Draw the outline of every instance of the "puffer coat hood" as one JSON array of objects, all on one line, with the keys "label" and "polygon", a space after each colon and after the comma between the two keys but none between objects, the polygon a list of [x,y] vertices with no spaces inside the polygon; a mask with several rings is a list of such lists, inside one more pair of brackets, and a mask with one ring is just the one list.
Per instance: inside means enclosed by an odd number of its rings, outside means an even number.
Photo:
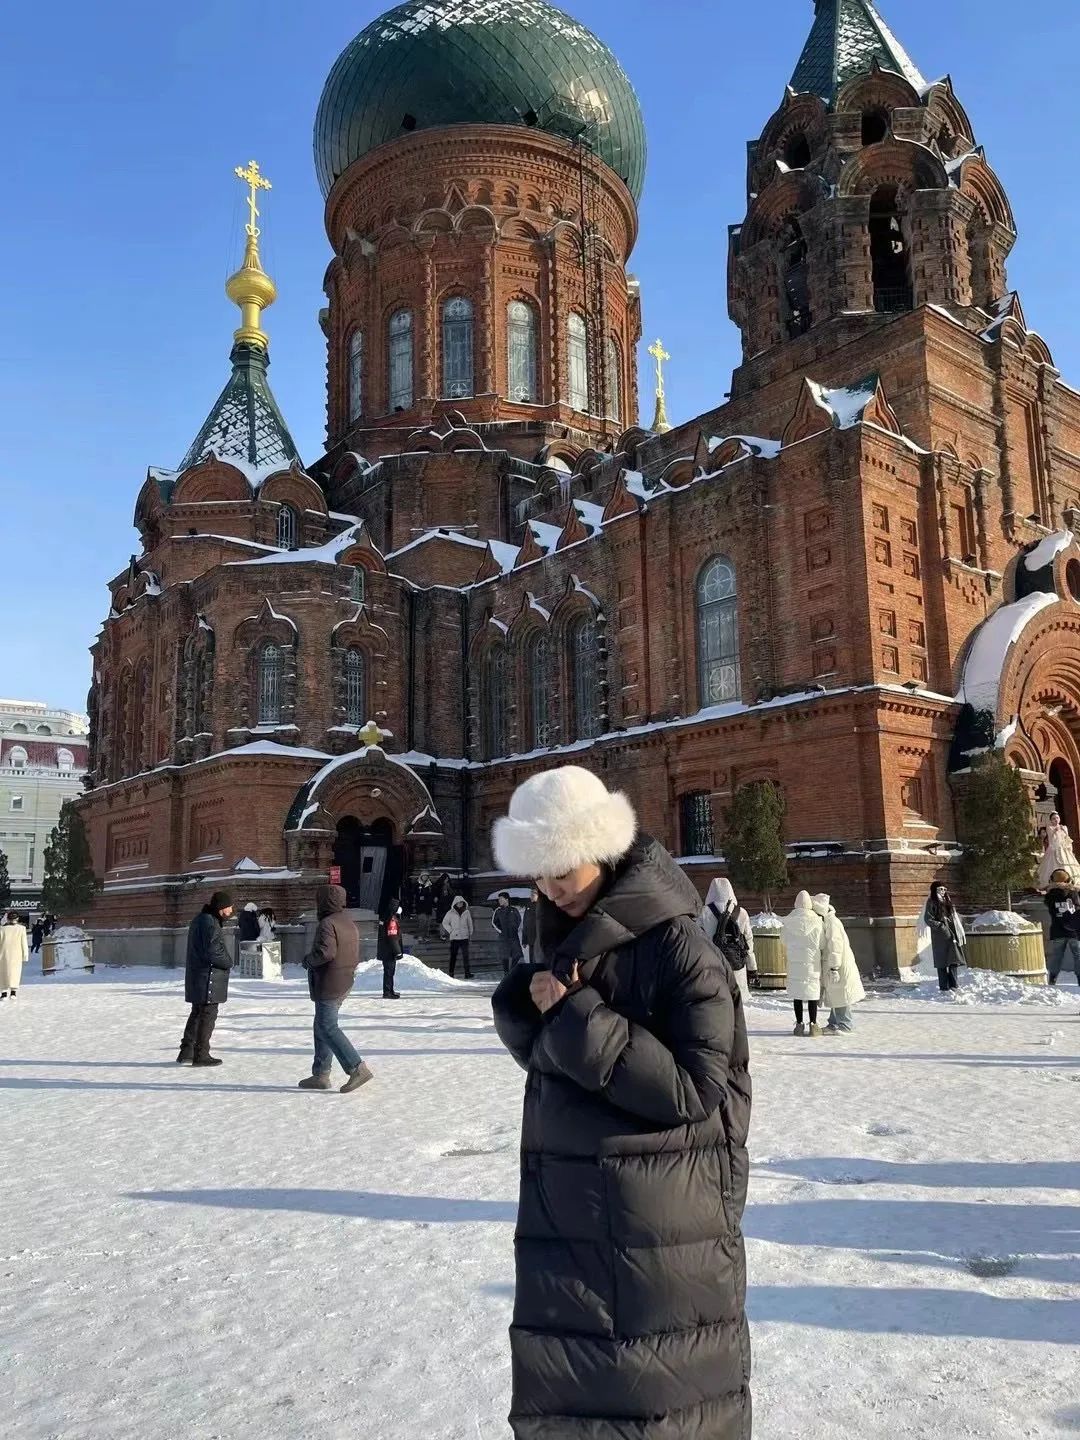
[{"label": "puffer coat hood", "polygon": [[745,1261],[740,1224],[746,1189],[750,1087],[746,1038],[738,987],[696,924],[700,896],[660,845],[642,836],[617,866],[588,915],[570,926],[544,898],[537,905],[542,943],[564,960],[577,959],[582,984],[542,1018],[528,996],[534,965],[517,965],[492,998],[496,1028],[505,1045],[528,1073],[522,1128],[522,1173],[516,1241],[517,1285],[511,1339],[513,1386],[511,1426],[518,1440],[750,1440],[749,1341],[744,1313]]},{"label": "puffer coat hood", "polygon": [[738,906],[738,901],[730,880],[725,877],[716,877],[710,884],[705,901],[706,905],[714,904],[722,911],[729,905]]},{"label": "puffer coat hood", "polygon": [[328,884],[319,886],[316,891],[316,905],[319,918],[340,913],[345,910],[347,902],[347,893],[343,886]]}]

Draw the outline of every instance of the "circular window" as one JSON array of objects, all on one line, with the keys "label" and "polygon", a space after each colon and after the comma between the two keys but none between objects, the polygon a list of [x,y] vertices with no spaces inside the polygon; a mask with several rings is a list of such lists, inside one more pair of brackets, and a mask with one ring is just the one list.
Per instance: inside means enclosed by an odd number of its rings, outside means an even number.
[{"label": "circular window", "polygon": [[1074,600],[1080,603],[1080,560],[1073,558],[1067,563],[1065,575],[1066,583],[1070,594]]}]

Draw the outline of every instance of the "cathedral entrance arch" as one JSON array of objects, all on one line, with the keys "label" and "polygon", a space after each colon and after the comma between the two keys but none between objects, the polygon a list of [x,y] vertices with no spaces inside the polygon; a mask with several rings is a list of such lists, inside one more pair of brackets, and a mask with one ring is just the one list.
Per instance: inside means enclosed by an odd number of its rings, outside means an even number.
[{"label": "cathedral entrance arch", "polygon": [[1055,803],[1059,816],[1073,837],[1079,836],[1078,819],[1076,781],[1072,768],[1065,759],[1057,758],[1050,764],[1048,775],[1050,782],[1057,793]]},{"label": "cathedral entrance arch", "polygon": [[342,885],[345,889],[349,908],[360,908],[380,913],[391,897],[400,893],[404,867],[404,846],[394,844],[394,829],[390,819],[382,815],[367,825],[355,815],[347,814],[337,822],[333,851],[334,864],[340,868]]}]

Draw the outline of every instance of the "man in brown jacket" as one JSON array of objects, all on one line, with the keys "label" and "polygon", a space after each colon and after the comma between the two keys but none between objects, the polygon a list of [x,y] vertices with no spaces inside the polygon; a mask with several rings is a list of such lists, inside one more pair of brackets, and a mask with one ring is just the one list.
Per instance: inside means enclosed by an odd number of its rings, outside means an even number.
[{"label": "man in brown jacket", "polygon": [[372,1078],[372,1073],[340,1027],[339,1013],[342,1002],[352,988],[355,972],[360,961],[359,933],[355,924],[345,912],[346,892],[341,886],[325,885],[317,889],[316,896],[319,920],[312,949],[304,962],[308,972],[310,994],[314,1004],[314,1058],[312,1074],[299,1082],[299,1087],[312,1090],[330,1090],[332,1061],[335,1055],[347,1074],[346,1082],[340,1088],[342,1093],[351,1093]]}]

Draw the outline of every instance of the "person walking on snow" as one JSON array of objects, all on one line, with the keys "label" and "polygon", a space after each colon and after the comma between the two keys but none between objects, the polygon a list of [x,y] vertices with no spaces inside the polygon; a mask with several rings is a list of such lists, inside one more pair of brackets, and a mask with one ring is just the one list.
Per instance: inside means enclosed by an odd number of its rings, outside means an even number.
[{"label": "person walking on snow", "polygon": [[[821,916],[816,913],[808,893],[801,890],[796,898],[793,910],[784,920],[782,933],[787,959],[786,993],[793,1001],[796,1020],[793,1032],[796,1036],[818,1037],[822,1033],[817,1021],[822,988],[822,970],[825,927]],[[808,1009],[809,1027],[804,1024],[804,1003]]]},{"label": "person walking on snow", "polygon": [[379,922],[377,944],[377,955],[383,970],[383,998],[395,1000],[401,998],[394,988],[394,983],[397,961],[402,957],[403,947],[401,931],[402,907],[395,896],[389,902]]},{"label": "person walking on snow", "polygon": [[28,945],[26,927],[8,914],[0,925],[0,1000],[15,1000],[21,980],[22,969],[28,957]]},{"label": "person walking on snow", "polygon": [[35,954],[40,952],[42,943],[44,936],[44,917],[39,917],[32,926],[31,937],[30,953]]},{"label": "person walking on snow", "polygon": [[746,1196],[750,1081],[740,990],[697,925],[700,897],[663,847],[638,831],[630,802],[583,768],[569,766],[533,776],[514,792],[507,817],[494,825],[494,852],[501,870],[538,879],[538,942],[549,967],[517,965],[500,984],[492,1000],[496,1033],[527,1075],[522,1125],[520,1198],[515,1242],[516,1290],[511,1331],[512,1397],[509,1421],[516,1440],[661,1440],[750,1440],[749,1336],[745,1314],[745,1257],[740,1222]]},{"label": "person walking on snow", "polygon": [[498,949],[504,975],[509,974],[511,966],[522,961],[522,950],[520,938],[521,924],[521,913],[512,905],[509,893],[504,891],[497,896],[497,908],[492,912],[491,923],[499,936]]},{"label": "person walking on snow", "polygon": [[539,894],[534,886],[530,890],[529,899],[525,906],[522,921],[522,934],[523,960],[530,963],[538,962],[536,929]]},{"label": "person walking on snow", "polygon": [[347,899],[345,888],[335,885],[321,885],[316,892],[318,923],[312,948],[304,963],[308,971],[309,992],[315,1008],[313,1025],[314,1055],[311,1075],[298,1082],[299,1088],[314,1090],[330,1090],[333,1058],[337,1058],[348,1077],[340,1088],[342,1093],[352,1093],[374,1076],[340,1026],[339,1015],[342,1002],[351,989],[360,959],[360,939],[355,922],[344,912]]},{"label": "person walking on snow", "polygon": [[830,1035],[852,1032],[854,1028],[852,1007],[865,999],[865,992],[849,937],[826,893],[813,896],[812,904],[815,911],[824,921],[824,947],[822,963],[822,1001],[830,1010],[830,1017],[823,1034]]},{"label": "person walking on snow", "polygon": [[1073,970],[1080,985],[1080,896],[1072,886],[1069,871],[1058,868],[1051,877],[1052,885],[1046,895],[1046,902],[1050,915],[1050,931],[1047,957],[1048,981],[1051,986],[1056,986],[1061,970]]},{"label": "person walking on snow", "polygon": [[728,962],[734,973],[745,1000],[749,997],[749,975],[756,975],[753,934],[747,913],[738,903],[731,881],[719,876],[711,882],[699,919],[700,927]]},{"label": "person walking on snow", "polygon": [[938,881],[931,888],[922,919],[930,930],[933,959],[941,992],[958,989],[957,967],[966,964],[966,938],[962,923],[956,911],[946,886]]},{"label": "person walking on snow", "polygon": [[183,1035],[176,1063],[198,1066],[216,1066],[223,1062],[210,1054],[210,1042],[216,1022],[219,1006],[227,1001],[229,973],[235,961],[235,953],[223,936],[223,922],[233,914],[233,900],[227,891],[213,893],[209,902],[191,922],[188,931],[185,979],[185,998],[191,1009]]},{"label": "person walking on snow", "polygon": [[474,931],[472,914],[463,896],[457,895],[443,917],[441,924],[442,933],[450,941],[449,966],[449,975],[454,978],[458,955],[462,957],[464,977],[467,981],[472,978],[470,963],[470,941]]}]

